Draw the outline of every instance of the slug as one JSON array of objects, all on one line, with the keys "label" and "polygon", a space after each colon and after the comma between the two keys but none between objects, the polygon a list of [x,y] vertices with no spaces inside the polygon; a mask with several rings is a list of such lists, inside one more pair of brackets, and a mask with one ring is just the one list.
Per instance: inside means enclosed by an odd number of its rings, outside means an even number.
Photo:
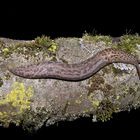
[{"label": "slug", "polygon": [[71,64],[67,64],[58,62],[48,61],[37,64],[35,64],[24,66],[13,68],[8,68],[9,71],[14,74],[21,77],[31,79],[46,79],[50,78],[53,79],[57,79],[69,81],[80,81],[88,78],[95,74],[104,67],[112,63],[122,63],[131,64],[135,66],[140,80],[140,68],[139,66],[140,60],[139,60],[134,56],[124,51],[118,49],[112,48],[108,48],[106,49],[105,49],[96,53],[95,55],[88,59],[79,63]]}]

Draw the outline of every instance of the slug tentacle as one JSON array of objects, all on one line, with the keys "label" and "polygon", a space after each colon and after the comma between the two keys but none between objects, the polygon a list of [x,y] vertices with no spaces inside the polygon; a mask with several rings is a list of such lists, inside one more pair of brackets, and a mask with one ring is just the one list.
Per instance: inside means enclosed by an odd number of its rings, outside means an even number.
[{"label": "slug tentacle", "polygon": [[139,65],[140,61],[136,57],[121,50],[116,49],[112,48],[108,48],[99,52],[92,57],[86,60],[79,63],[73,64],[68,64],[50,61],[47,61],[42,63],[25,66],[14,68],[8,68],[9,71],[18,76],[30,79],[45,79],[49,78],[58,79],[69,81],[78,81],[86,79],[98,72],[99,70],[108,65],[112,63],[122,63],[131,64],[135,66],[140,80],[140,69]]}]

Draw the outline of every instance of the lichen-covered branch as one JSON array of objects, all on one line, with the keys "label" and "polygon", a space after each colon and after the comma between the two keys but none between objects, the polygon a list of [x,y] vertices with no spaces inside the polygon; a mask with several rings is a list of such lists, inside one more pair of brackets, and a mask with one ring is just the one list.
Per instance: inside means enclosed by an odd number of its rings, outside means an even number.
[{"label": "lichen-covered branch", "polygon": [[43,125],[49,126],[59,121],[71,121],[81,117],[87,117],[91,115],[93,116],[93,121],[107,121],[112,117],[112,113],[116,113],[122,111],[129,110],[132,108],[138,108],[140,101],[140,84],[135,67],[133,65],[125,64],[112,64],[104,68],[88,79],[86,80],[75,82],[65,81],[53,79],[26,79],[14,75],[7,70],[7,67],[14,67],[36,63],[48,60],[57,61],[64,63],[78,63],[92,56],[102,49],[109,48],[120,48],[136,56],[140,59],[140,39],[139,35],[125,35],[118,38],[114,38],[107,36],[93,36],[86,34],[80,38],[57,38],[53,40],[46,36],[38,37],[31,41],[19,40],[15,40],[4,38],[0,38],[0,123],[7,128],[10,123],[14,123],[16,126],[20,125],[26,130],[39,129]]}]

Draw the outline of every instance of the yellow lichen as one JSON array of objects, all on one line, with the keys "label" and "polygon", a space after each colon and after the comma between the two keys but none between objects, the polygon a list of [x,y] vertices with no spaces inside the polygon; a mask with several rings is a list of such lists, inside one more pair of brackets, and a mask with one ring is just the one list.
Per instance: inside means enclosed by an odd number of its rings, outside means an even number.
[{"label": "yellow lichen", "polygon": [[58,47],[58,45],[54,42],[53,41],[51,45],[48,49],[48,51],[55,53]]},{"label": "yellow lichen", "polygon": [[4,56],[7,56],[10,52],[11,51],[7,48],[3,48],[5,49],[2,49],[2,52]]},{"label": "yellow lichen", "polygon": [[77,99],[78,100],[75,100],[76,105],[77,104],[81,104],[82,101]]},{"label": "yellow lichen", "polygon": [[33,94],[33,90],[31,86],[30,86],[26,89],[23,83],[16,82],[12,85],[12,89],[10,93],[6,95],[4,99],[2,100],[0,100],[0,123],[1,121],[4,125],[8,126],[10,122],[16,123],[14,124],[19,125],[19,122],[21,120],[17,118],[22,116],[22,114],[26,111],[24,110],[29,110],[30,108],[31,101],[30,100]]},{"label": "yellow lichen", "polygon": [[95,94],[90,94],[88,97],[89,101],[91,102],[93,107],[97,108],[98,107],[100,103],[99,99],[95,98],[94,95]]},{"label": "yellow lichen", "polygon": [[120,95],[117,95],[116,98],[117,100],[120,99]]}]

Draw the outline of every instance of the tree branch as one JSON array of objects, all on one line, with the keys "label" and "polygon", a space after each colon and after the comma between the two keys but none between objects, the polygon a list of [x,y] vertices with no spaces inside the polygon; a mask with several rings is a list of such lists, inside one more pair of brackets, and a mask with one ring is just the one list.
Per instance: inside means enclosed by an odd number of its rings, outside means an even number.
[{"label": "tree branch", "polygon": [[139,107],[140,97],[140,82],[137,75],[135,67],[131,65],[117,64],[112,64],[104,68],[90,78],[89,79],[77,82],[73,82],[51,79],[26,79],[14,75],[7,70],[7,67],[16,67],[20,65],[34,64],[35,63],[47,60],[59,61],[65,63],[78,63],[92,56],[101,50],[110,47],[120,48],[139,57],[140,59],[140,37],[137,35],[125,35],[118,38],[114,38],[107,36],[91,36],[86,34],[81,38],[58,38],[53,40],[46,36],[38,37],[34,40],[30,41],[20,40],[15,40],[4,38],[0,38],[0,102],[0,123],[7,128],[10,123],[14,123],[16,125],[20,125],[27,130],[38,129],[43,125],[49,126],[59,121],[65,121],[63,120],[71,121],[81,117],[86,117],[93,116],[93,121],[107,121],[112,117],[112,113],[128,110]]}]

